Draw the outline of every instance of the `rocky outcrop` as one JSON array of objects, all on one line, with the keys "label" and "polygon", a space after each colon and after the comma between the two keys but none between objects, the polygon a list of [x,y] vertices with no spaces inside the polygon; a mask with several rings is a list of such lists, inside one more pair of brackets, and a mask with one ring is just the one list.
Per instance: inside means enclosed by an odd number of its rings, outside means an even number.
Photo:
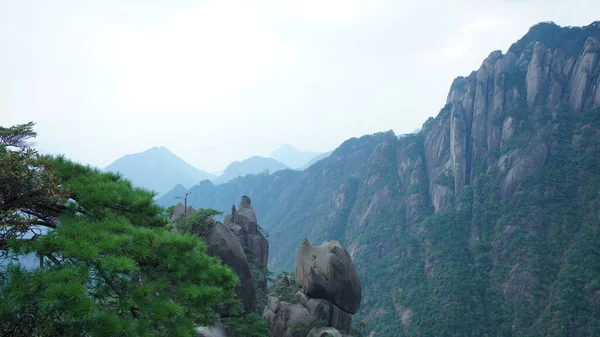
[{"label": "rocky outcrop", "polygon": [[[459,77],[454,80],[447,97],[447,105],[440,113],[435,122],[430,124],[424,136],[424,158],[428,173],[429,187],[429,196],[435,212],[441,212],[449,206],[451,191],[438,183],[442,174],[450,169],[454,178],[453,194],[456,202],[464,189],[482,169],[496,165],[506,167],[507,157],[511,157],[511,166],[505,171],[506,177],[502,192],[504,197],[509,197],[523,179],[542,168],[548,148],[540,144],[528,146],[528,150],[521,149],[515,152],[505,151],[511,139],[527,132],[536,134],[549,117],[554,118],[566,108],[572,113],[578,113],[585,109],[600,106],[600,43],[597,37],[589,36],[578,56],[567,58],[561,48],[549,47],[541,41],[533,41],[518,48],[512,48],[504,55],[499,51],[492,52],[484,61],[479,69],[466,77]],[[535,158],[526,158],[533,154]],[[501,156],[495,158],[499,151]]]},{"label": "rocky outcrop", "polygon": [[240,201],[238,207],[232,206],[232,213],[226,216],[223,223],[232,231],[244,251],[256,278],[254,281],[257,287],[258,292],[265,294],[268,292],[266,267],[268,262],[269,242],[258,229],[258,227],[256,215],[251,205],[251,199],[247,196],[243,196]]},{"label": "rocky outcrop", "polygon": [[416,144],[412,143],[398,149],[396,155],[396,160],[398,164],[397,169],[397,173],[399,178],[400,186],[404,187],[404,194],[408,196],[406,200],[406,222],[409,227],[419,222],[426,213],[428,202],[426,196],[422,191],[422,187],[426,185],[427,179],[424,161],[421,156],[411,156],[410,154],[418,151]]},{"label": "rocky outcrop", "polygon": [[307,308],[300,304],[293,304],[282,301],[275,297],[269,297],[268,304],[263,313],[263,317],[267,322],[272,333],[272,337],[294,337],[294,330],[308,327],[312,323],[313,319],[309,313]]},{"label": "rocky outcrop", "polygon": [[307,239],[303,239],[301,243],[298,252],[295,278],[297,284],[302,288],[304,293],[310,298],[325,299],[330,301],[344,311],[354,314],[359,310],[361,298],[361,287],[360,280],[352,262],[350,255],[338,242],[327,242],[319,246],[311,246]]},{"label": "rocky outcrop", "polygon": [[326,332],[334,333],[333,336],[342,336],[340,332],[350,332],[352,320],[352,314],[356,313],[360,307],[361,291],[360,281],[347,251],[336,242],[326,242],[319,246],[311,246],[306,238],[300,244],[297,256],[297,265],[295,277],[296,284],[302,288],[295,294],[295,304],[280,301],[275,297],[269,297],[268,304],[263,313],[263,318],[268,322],[273,337],[280,336],[292,336],[291,330],[301,328],[308,332],[311,325],[320,322],[325,327],[316,327],[309,332],[308,336],[323,336]]},{"label": "rocky outcrop", "polygon": [[551,51],[545,48],[543,44],[539,42],[536,42],[533,48],[533,53],[531,61],[530,60],[526,76],[526,88],[527,106],[531,109],[541,93],[541,91],[545,84],[550,74],[550,67],[552,59]]},{"label": "rocky outcrop", "polygon": [[499,160],[500,172],[502,173],[506,172],[501,191],[503,199],[512,196],[520,182],[542,169],[545,163],[548,152],[547,146],[542,141],[536,141],[528,148],[515,150],[503,156]]},{"label": "rocky outcrop", "polygon": [[569,84],[569,104],[573,112],[578,113],[584,108],[591,105],[593,98],[593,93],[589,93],[592,86],[592,77],[598,65],[600,47],[600,43],[595,37],[589,37],[586,42],[582,53],[579,57],[574,67]]},{"label": "rocky outcrop", "polygon": [[[252,312],[256,311],[257,300],[251,268],[242,246],[238,238],[230,228],[219,222],[211,219],[208,223],[206,229],[201,233],[195,233],[202,237],[206,246],[206,253],[211,256],[217,257],[237,274],[240,280],[240,284],[236,289],[236,293],[243,305],[246,311]],[[187,211],[184,215],[184,204],[178,203],[173,210],[172,221],[186,215],[189,216],[195,213],[195,209],[189,206],[187,207]],[[221,315],[228,315],[228,308],[222,308]]]},{"label": "rocky outcrop", "polygon": [[312,298],[308,302],[306,306],[311,317],[315,318],[324,322],[325,326],[332,327],[342,331],[349,331],[351,327],[352,318],[351,314],[341,309],[336,305],[325,299],[317,299]]},{"label": "rocky outcrop", "polygon": [[244,231],[254,234],[258,233],[257,224],[257,220],[256,215],[251,205],[251,199],[247,196],[243,196],[240,201],[237,211],[233,215],[233,222],[238,224],[243,227]]},{"label": "rocky outcrop", "polygon": [[308,333],[307,337],[343,337],[343,336],[337,329],[329,327],[322,327],[318,328],[314,328]]},{"label": "rocky outcrop", "polygon": [[216,222],[211,225],[205,238],[206,246],[206,253],[220,258],[224,264],[228,265],[239,277],[240,281],[240,285],[236,288],[236,292],[246,311],[256,311],[256,297],[252,275],[249,264],[244,253],[243,249],[231,230],[219,222]]},{"label": "rocky outcrop", "polygon": [[236,210],[235,206],[232,207],[232,214],[226,216],[223,223],[231,229],[240,243],[252,257],[255,263],[259,265],[267,265],[268,257],[269,243],[263,235],[258,229],[258,227],[256,215],[251,205],[251,199],[247,196],[243,196]]},{"label": "rocky outcrop", "polygon": [[185,206],[181,202],[174,206],[173,212],[171,216],[171,220],[177,219],[178,218],[182,215],[190,215],[196,212],[196,211],[193,207],[189,206],[187,206],[187,212]]}]

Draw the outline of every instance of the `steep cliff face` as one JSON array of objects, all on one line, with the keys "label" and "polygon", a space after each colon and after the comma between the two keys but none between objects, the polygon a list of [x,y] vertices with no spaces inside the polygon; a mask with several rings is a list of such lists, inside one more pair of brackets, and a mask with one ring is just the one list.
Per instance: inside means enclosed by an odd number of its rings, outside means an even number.
[{"label": "steep cliff face", "polygon": [[[546,47],[546,40],[557,37],[541,35],[540,40],[529,41],[529,35],[538,36],[546,29],[552,29],[548,34],[569,35],[573,32],[556,30],[557,26],[545,23],[533,27],[528,34],[505,54],[495,50],[489,55],[478,70],[465,77],[459,77],[453,83],[448,94],[447,105],[425,133],[425,157],[430,184],[429,189],[436,212],[445,209],[449,201],[449,191],[435,182],[440,176],[451,174],[454,178],[454,197],[460,196],[464,186],[471,184],[475,176],[493,165],[501,167],[503,173],[507,173],[502,192],[504,198],[510,197],[522,180],[540,170],[544,165],[548,150],[547,145],[540,141],[541,133],[547,125],[549,118],[556,121],[560,113],[577,114],[584,110],[600,107],[600,103],[597,99],[600,91],[600,47],[599,22],[584,28],[570,28],[574,30],[581,30],[579,39],[586,38],[582,46],[571,48],[582,51],[566,58],[561,45],[556,46],[551,40]],[[528,143],[513,149],[508,149],[515,138],[526,133]]]},{"label": "steep cliff face", "polygon": [[283,171],[270,175],[247,176],[219,186],[207,184],[194,187],[190,205],[229,211],[229,200],[248,194],[261,207],[255,209],[270,237],[270,268],[276,271],[293,269],[297,239],[304,237],[316,242],[334,239],[349,249],[364,288],[359,314],[375,336],[459,336],[468,335],[513,336],[555,336],[600,334],[600,253],[600,164],[600,21],[585,27],[562,27],[549,23],[537,24],[505,53],[492,52],[477,71],[453,81],[446,104],[437,117],[428,119],[420,132],[398,139],[392,131],[347,140],[327,158],[301,172]]}]

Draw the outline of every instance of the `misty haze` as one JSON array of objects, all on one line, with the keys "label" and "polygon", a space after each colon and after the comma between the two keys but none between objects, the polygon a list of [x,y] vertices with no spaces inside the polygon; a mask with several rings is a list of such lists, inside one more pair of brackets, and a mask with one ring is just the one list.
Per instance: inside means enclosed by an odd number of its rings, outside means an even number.
[{"label": "misty haze", "polygon": [[100,1],[0,1],[0,201],[0,336],[88,336],[285,337],[600,336],[600,3],[593,1],[494,0],[490,1],[293,0],[223,1]]}]

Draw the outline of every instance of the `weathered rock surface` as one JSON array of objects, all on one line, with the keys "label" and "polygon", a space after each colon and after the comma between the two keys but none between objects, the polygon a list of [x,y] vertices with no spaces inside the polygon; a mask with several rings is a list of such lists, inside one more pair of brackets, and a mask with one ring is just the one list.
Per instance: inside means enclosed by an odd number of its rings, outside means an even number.
[{"label": "weathered rock surface", "polygon": [[269,243],[260,231],[258,231],[258,226],[255,213],[251,205],[251,199],[247,196],[243,196],[240,201],[238,208],[232,207],[232,214],[226,216],[224,222],[233,232],[244,249],[245,248],[251,255],[257,265],[267,265],[268,259]]},{"label": "weathered rock surface", "polygon": [[327,332],[335,333],[332,336],[342,336],[340,332],[350,332],[352,321],[352,313],[356,313],[360,305],[361,293],[360,283],[349,254],[336,242],[327,242],[319,246],[311,246],[305,238],[300,245],[297,259],[296,282],[302,289],[295,294],[295,304],[284,302],[275,297],[269,297],[267,305],[263,313],[263,318],[267,321],[273,336],[291,336],[294,329],[304,329],[304,334],[317,323],[324,325],[310,331],[308,335],[325,336]]},{"label": "weathered rock surface", "polygon": [[233,222],[241,226],[245,232],[252,234],[258,234],[257,221],[256,215],[251,205],[251,199],[247,196],[243,196],[240,201],[239,205],[236,212],[233,216]]},{"label": "weathered rock surface", "polygon": [[589,90],[590,90],[592,77],[598,64],[600,47],[600,43],[595,37],[589,37],[585,44],[583,52],[579,57],[574,67],[569,85],[570,96],[569,97],[569,103],[572,111],[576,113],[581,111],[585,107],[591,105],[586,103],[591,102]]},{"label": "weathered rock surface", "polygon": [[251,270],[243,250],[237,239],[229,228],[219,222],[215,222],[209,229],[208,233],[205,239],[206,245],[206,251],[208,255],[219,257],[223,263],[229,266],[240,278],[240,285],[237,287],[236,292],[242,303],[247,311],[256,311],[256,297]]},{"label": "weathered rock surface", "polygon": [[342,310],[330,301],[323,299],[313,299],[308,300],[307,308],[312,317],[325,322],[325,326],[335,328],[341,331],[349,332],[352,324],[352,318],[351,314]]},{"label": "weathered rock surface", "polygon": [[318,328],[314,328],[308,333],[307,337],[341,337],[343,336],[337,329],[329,327],[322,327]]},{"label": "weathered rock surface", "polygon": [[361,296],[361,287],[360,280],[352,262],[350,255],[338,242],[327,242],[319,246],[311,246],[307,239],[303,239],[301,243],[298,252],[295,278],[297,283],[308,297],[312,298],[327,299],[346,312],[353,314],[357,312],[360,306]]},{"label": "weathered rock surface", "polygon": [[185,211],[185,207],[183,203],[179,203],[174,207],[171,219],[175,219],[185,214],[190,215],[196,212],[196,211],[193,207],[189,206],[187,206],[187,212]]},{"label": "weathered rock surface", "polygon": [[268,304],[263,313],[263,318],[267,321],[273,337],[279,336],[288,337],[294,337],[294,329],[307,328],[313,320],[313,319],[306,308],[300,304],[293,304],[282,301],[275,297],[269,297]]}]

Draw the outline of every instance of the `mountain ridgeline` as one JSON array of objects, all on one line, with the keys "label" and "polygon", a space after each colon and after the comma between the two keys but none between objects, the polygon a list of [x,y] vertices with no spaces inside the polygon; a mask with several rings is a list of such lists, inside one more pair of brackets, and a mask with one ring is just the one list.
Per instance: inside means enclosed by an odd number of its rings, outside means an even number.
[{"label": "mountain ridgeline", "polygon": [[272,172],[290,168],[287,165],[275,159],[258,156],[254,156],[241,161],[236,161],[229,164],[222,174],[218,178],[213,179],[213,183],[220,184],[227,182],[238,177],[250,174],[257,174],[265,171]]},{"label": "mountain ridgeline", "polygon": [[177,184],[182,184],[189,187],[203,180],[216,178],[212,174],[202,171],[190,165],[164,147],[154,147],[143,152],[139,153],[126,155],[118,159],[105,168],[105,171],[118,172],[131,181],[135,185],[162,194],[170,190]]},{"label": "mountain ridgeline", "polygon": [[285,164],[293,169],[303,169],[309,166],[313,163],[320,159],[325,154],[318,152],[300,151],[288,144],[284,144],[270,154],[270,157],[275,159]]},{"label": "mountain ridgeline", "polygon": [[[190,188],[189,205],[228,211],[232,201],[246,194],[253,198],[261,225],[269,234],[271,270],[293,270],[296,245],[306,236],[312,243],[335,239],[349,250],[361,279],[363,294],[359,317],[376,336],[600,336],[600,113],[600,21],[585,27],[560,27],[552,23],[537,24],[505,53],[493,51],[477,71],[453,81],[446,104],[437,116],[425,122],[421,131],[398,139],[391,131],[347,140],[330,155],[303,171],[282,170],[272,174],[250,175],[216,186],[207,181]],[[177,201],[167,194],[158,201],[167,206]]]}]

